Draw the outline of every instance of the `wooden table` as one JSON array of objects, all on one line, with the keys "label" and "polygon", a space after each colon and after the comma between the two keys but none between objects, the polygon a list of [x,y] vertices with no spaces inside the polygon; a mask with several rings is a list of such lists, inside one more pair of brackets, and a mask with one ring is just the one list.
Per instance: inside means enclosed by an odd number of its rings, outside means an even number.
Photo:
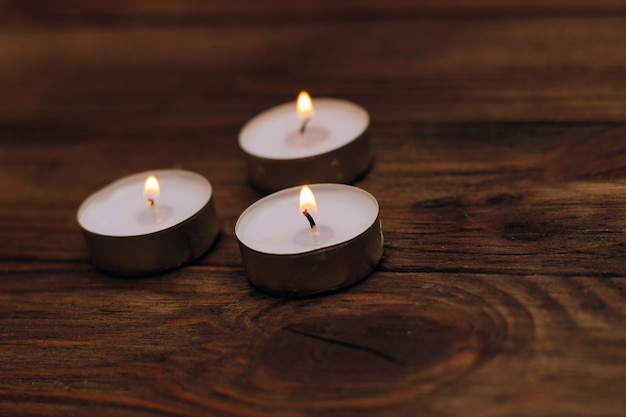
[{"label": "wooden table", "polygon": [[[0,10],[0,415],[13,416],[380,416],[572,416],[624,416],[626,409],[626,3],[622,1],[401,1],[168,1],[48,2],[4,0]],[[300,89],[357,102],[369,110],[376,161],[368,175],[355,184],[378,197],[386,242],[383,261],[366,281],[341,293],[306,299],[282,299],[259,292],[246,282],[233,229],[240,212],[263,195],[247,185],[237,135],[245,121],[268,107],[294,99]],[[136,171],[177,166],[201,173],[212,181],[222,233],[211,251],[192,264],[169,273],[142,279],[121,279],[98,272],[91,266],[75,213],[82,200],[107,183]]]}]

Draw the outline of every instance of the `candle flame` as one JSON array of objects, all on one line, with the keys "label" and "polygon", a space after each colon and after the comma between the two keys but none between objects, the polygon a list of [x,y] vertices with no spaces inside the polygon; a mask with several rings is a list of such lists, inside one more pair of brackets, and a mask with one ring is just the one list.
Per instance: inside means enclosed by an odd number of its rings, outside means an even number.
[{"label": "candle flame", "polygon": [[301,91],[298,96],[297,101],[297,111],[298,117],[306,119],[311,118],[313,115],[314,109],[312,100],[309,94],[305,91]]},{"label": "candle flame", "polygon": [[316,201],[314,195],[311,190],[308,186],[302,186],[300,193],[300,205],[299,203],[300,212],[307,210],[315,212],[317,211],[317,206]]},{"label": "candle flame", "polygon": [[144,188],[143,195],[147,200],[147,204],[151,206],[154,205],[154,201],[159,197],[160,193],[160,188],[158,180],[155,176],[151,175],[146,180],[144,184]]}]

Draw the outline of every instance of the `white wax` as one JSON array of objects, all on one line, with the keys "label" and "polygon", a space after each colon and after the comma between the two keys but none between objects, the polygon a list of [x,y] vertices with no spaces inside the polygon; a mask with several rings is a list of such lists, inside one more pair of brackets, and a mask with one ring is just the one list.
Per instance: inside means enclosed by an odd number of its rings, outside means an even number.
[{"label": "white wax", "polygon": [[372,195],[356,187],[340,184],[315,184],[309,186],[315,195],[318,211],[311,213],[316,223],[317,233],[312,231],[306,218],[299,209],[299,199],[300,187],[289,188],[270,195],[256,202],[243,212],[236,223],[235,232],[239,240],[248,247],[259,252],[274,254],[297,254],[331,246],[353,239],[368,229],[375,221],[379,212],[378,203]]},{"label": "white wax", "polygon": [[314,108],[314,113],[303,134],[299,134],[303,121],[298,117],[295,102],[288,103],[274,107],[261,113],[249,121],[242,129],[239,136],[239,142],[242,149],[252,155],[269,159],[292,159],[308,157],[325,153],[342,147],[359,137],[367,128],[369,124],[369,115],[362,107],[347,101],[335,99],[321,98],[313,100]]},{"label": "white wax", "polygon": [[[159,170],[135,174],[123,178],[112,183],[93,194],[84,201],[78,211],[78,222],[85,229],[96,234],[110,236],[134,236],[152,233],[166,229],[182,222],[191,217],[207,204],[212,194],[211,184],[201,175],[189,171],[177,170]],[[149,206],[143,194],[144,182],[149,175],[156,175],[160,185],[160,196],[156,198],[154,206]]]}]

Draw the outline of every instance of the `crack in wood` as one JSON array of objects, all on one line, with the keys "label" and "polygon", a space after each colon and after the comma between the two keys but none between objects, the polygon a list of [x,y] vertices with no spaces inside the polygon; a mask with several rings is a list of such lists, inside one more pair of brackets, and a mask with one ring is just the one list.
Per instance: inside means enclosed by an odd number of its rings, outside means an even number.
[{"label": "crack in wood", "polygon": [[286,331],[324,342],[326,343],[338,345],[343,347],[369,353],[388,362],[401,367],[406,367],[407,363],[385,353],[369,347],[330,338],[306,332],[291,328],[285,328]]}]

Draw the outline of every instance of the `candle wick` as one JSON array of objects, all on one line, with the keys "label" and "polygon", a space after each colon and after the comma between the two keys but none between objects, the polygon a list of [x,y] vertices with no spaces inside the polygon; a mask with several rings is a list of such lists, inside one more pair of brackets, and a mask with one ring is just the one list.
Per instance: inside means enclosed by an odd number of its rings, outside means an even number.
[{"label": "candle wick", "polygon": [[316,229],[316,224],[313,218],[306,208],[305,210],[304,208],[303,214],[307,219],[309,222],[311,228],[314,232]]},{"label": "candle wick", "polygon": [[302,124],[300,130],[300,134],[303,135],[307,126],[308,123],[310,122],[311,118],[306,118]]},{"label": "candle wick", "polygon": [[154,207],[155,201],[153,199],[147,199],[147,204],[152,207],[153,205]]}]

